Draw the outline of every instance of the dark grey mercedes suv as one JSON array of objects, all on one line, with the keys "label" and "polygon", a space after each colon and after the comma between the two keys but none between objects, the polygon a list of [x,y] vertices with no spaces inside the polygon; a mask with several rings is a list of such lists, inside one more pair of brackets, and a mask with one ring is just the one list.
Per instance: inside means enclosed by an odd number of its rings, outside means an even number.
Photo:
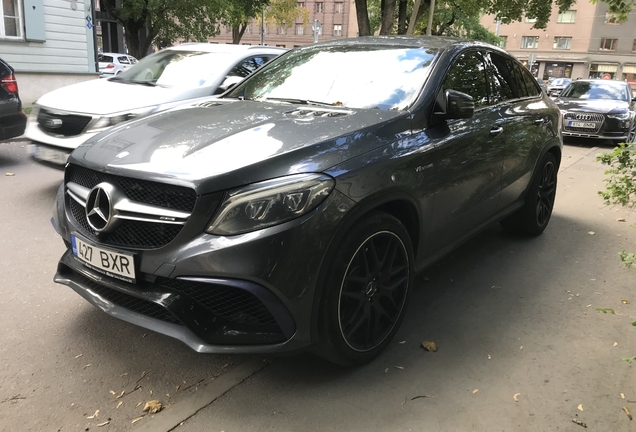
[{"label": "dark grey mercedes suv", "polygon": [[218,99],[211,99],[119,125],[82,144],[70,157],[58,196],[54,224],[67,246],[55,278],[110,315],[176,338],[202,353],[275,353],[310,349],[332,362],[351,365],[370,361],[388,344],[403,319],[415,274],[495,220],[507,229],[526,235],[538,235],[548,226],[553,206],[562,147],[560,113],[529,72],[503,50],[483,43],[441,38],[371,37],[322,43],[293,50],[274,61]]}]

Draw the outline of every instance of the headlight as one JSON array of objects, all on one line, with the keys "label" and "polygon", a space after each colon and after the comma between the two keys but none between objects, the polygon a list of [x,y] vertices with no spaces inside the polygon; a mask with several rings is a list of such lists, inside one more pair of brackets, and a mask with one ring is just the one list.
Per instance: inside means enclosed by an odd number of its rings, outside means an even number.
[{"label": "headlight", "polygon": [[100,117],[89,129],[91,131],[95,131],[104,129],[125,121],[131,120],[135,118],[144,116],[150,114],[158,108],[155,106],[151,106],[122,113],[118,113],[107,116]]},{"label": "headlight", "polygon": [[630,118],[630,113],[628,112],[624,112],[626,113],[614,114],[607,114],[607,117],[610,118],[614,119],[625,120]]},{"label": "headlight", "polygon": [[331,177],[321,174],[297,174],[265,181],[253,184],[230,191],[221,205],[219,210],[206,229],[207,233],[218,235],[234,235],[265,228],[285,222],[298,217],[316,208],[330,193],[333,189],[335,182]]}]

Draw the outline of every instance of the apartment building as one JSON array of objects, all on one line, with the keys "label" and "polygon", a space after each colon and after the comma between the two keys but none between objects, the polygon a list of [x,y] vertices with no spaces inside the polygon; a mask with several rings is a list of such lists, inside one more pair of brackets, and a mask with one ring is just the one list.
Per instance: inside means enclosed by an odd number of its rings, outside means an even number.
[{"label": "apartment building", "polygon": [[502,46],[526,65],[531,62],[530,69],[534,75],[548,81],[550,77],[585,78],[606,78],[630,81],[632,87],[636,87],[636,10],[631,13],[627,22],[621,24],[608,11],[608,5],[601,2],[594,4],[585,0],[575,3],[570,10],[560,13],[554,6],[550,21],[544,30],[533,29],[534,20],[526,17],[522,21],[509,24],[500,24],[493,15],[482,16],[481,23],[489,30],[499,34],[503,39]]},{"label": "apartment building", "polygon": [[[287,28],[265,25],[264,30],[264,39],[266,45],[290,48],[313,43],[314,39],[312,27],[315,19],[321,22],[321,28],[319,32],[319,41],[338,39],[357,36],[358,31],[354,0],[325,0],[321,1],[299,1],[297,6],[306,8],[309,12],[309,20],[305,25],[301,18]],[[261,25],[255,18],[248,26],[241,40],[240,44],[257,45],[261,43]],[[230,26],[222,26],[220,35],[209,39],[210,43],[232,43],[232,34]]]}]

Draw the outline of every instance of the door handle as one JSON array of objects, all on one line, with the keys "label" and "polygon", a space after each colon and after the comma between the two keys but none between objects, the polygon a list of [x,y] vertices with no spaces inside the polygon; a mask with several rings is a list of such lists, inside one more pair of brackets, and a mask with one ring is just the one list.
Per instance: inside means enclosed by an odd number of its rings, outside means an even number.
[{"label": "door handle", "polygon": [[490,133],[491,136],[496,136],[502,133],[504,129],[502,128],[504,127],[498,126],[500,127],[495,127],[491,128]]},{"label": "door handle", "polygon": [[543,118],[539,118],[534,120],[534,124],[539,125],[543,124],[544,122],[545,124],[545,119]]}]

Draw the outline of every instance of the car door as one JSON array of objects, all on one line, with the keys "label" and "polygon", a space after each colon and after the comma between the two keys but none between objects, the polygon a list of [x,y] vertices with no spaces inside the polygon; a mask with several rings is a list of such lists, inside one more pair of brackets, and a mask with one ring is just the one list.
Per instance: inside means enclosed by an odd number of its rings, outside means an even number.
[{"label": "car door", "polygon": [[440,137],[436,144],[435,185],[435,193],[431,237],[433,245],[446,246],[463,237],[490,219],[494,214],[500,192],[500,182],[505,146],[501,118],[497,109],[489,105],[489,93],[485,62],[481,52],[474,50],[464,52],[457,57],[446,74],[440,91],[455,90],[472,96],[475,104],[474,117],[466,119],[448,120],[436,127],[436,132]]},{"label": "car door", "polygon": [[490,80],[491,98],[502,119],[501,123],[505,131],[505,153],[501,181],[502,192],[498,203],[497,210],[503,210],[518,200],[529,184],[534,168],[534,164],[541,150],[553,135],[550,132],[548,107],[545,101],[541,90],[533,76],[516,61],[502,54],[490,51],[486,57]]},{"label": "car door", "polygon": [[118,73],[127,69],[130,67],[130,62],[127,55],[122,55],[122,56],[118,56],[117,58],[119,65],[119,71],[115,72]]},{"label": "car door", "polygon": [[249,75],[264,65],[274,57],[266,55],[259,55],[257,56],[253,56],[242,60],[235,65],[228,74],[220,87],[216,90],[215,94],[220,94],[240,82]]}]

